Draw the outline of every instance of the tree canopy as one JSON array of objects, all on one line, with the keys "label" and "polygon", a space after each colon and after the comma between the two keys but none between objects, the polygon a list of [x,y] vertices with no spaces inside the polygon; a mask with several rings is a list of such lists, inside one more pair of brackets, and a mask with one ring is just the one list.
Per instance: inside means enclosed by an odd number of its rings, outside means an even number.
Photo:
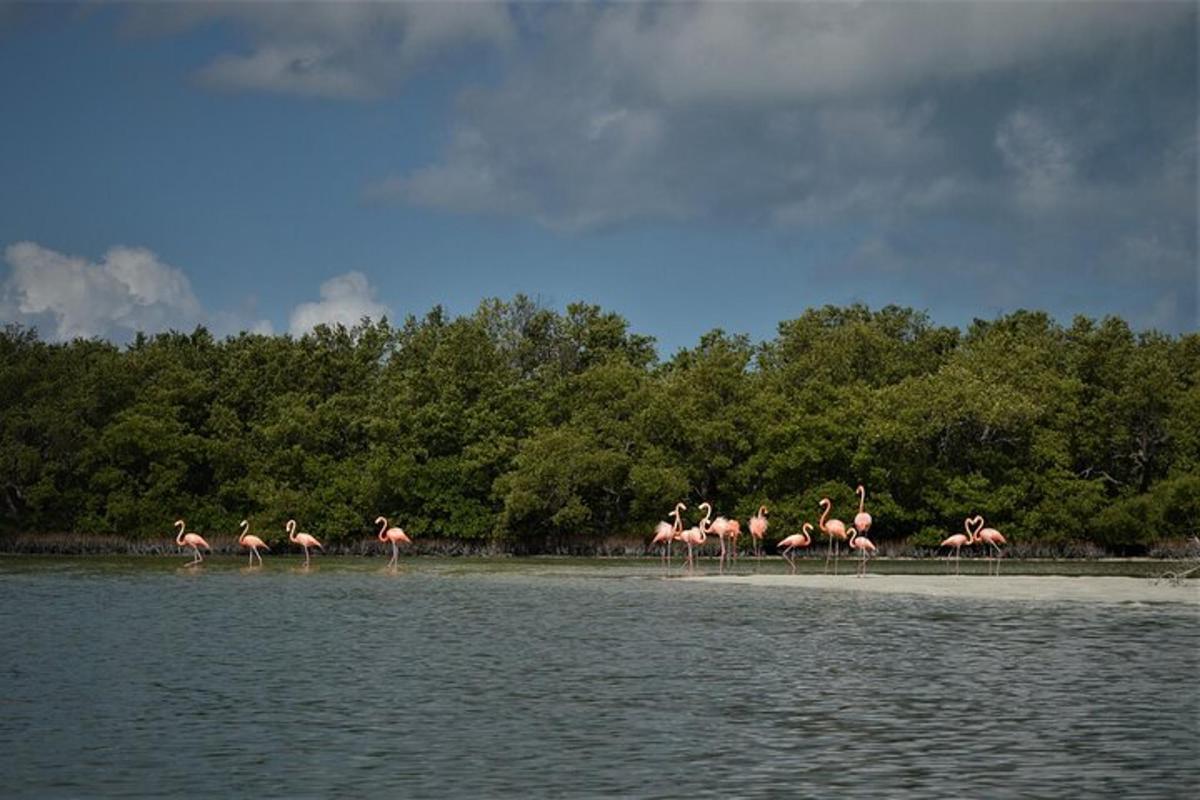
[{"label": "tree canopy", "polygon": [[99,340],[45,343],[32,330],[9,326],[0,333],[0,532],[71,532],[161,536],[180,515],[199,530],[233,530],[243,517],[269,532],[291,516],[333,541],[361,537],[381,512],[416,534],[531,549],[647,533],[678,502],[711,501],[719,513],[744,519],[766,503],[779,536],[816,517],[817,501],[828,494],[838,510],[856,503],[855,484],[867,485],[876,538],[932,543],[970,514],[983,513],[1012,540],[1048,544],[1090,542],[1120,554],[1142,552],[1164,537],[1190,535],[1200,526],[1200,336],[1136,332],[1119,318],[1077,318],[1066,328],[1043,313],[1021,311],[958,331],[909,308],[823,307],[779,324],[776,337],[760,344],[716,329],[665,360],[618,315],[581,302],[558,314],[519,296],[510,301],[486,300],[472,314],[451,318],[440,307],[395,327],[386,320],[317,330],[301,337],[245,334],[217,341],[205,329],[138,337],[124,348]]}]

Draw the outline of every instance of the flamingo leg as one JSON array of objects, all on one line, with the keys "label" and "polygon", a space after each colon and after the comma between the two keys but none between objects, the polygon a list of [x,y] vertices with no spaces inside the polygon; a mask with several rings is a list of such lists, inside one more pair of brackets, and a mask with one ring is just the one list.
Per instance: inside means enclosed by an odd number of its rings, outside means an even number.
[{"label": "flamingo leg", "polygon": [[838,573],[838,567],[840,555],[840,541],[834,539],[834,575],[836,576]]},{"label": "flamingo leg", "polygon": [[824,573],[828,575],[829,569],[829,565],[832,554],[833,540],[832,534],[831,536],[830,534],[827,549],[827,555],[824,569]]}]

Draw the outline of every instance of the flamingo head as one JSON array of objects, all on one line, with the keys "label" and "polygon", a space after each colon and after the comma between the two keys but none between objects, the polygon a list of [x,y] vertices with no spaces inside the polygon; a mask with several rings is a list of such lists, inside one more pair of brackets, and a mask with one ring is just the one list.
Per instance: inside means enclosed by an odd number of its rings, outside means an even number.
[{"label": "flamingo head", "polygon": [[173,523],[173,527],[178,527],[182,528],[186,527],[184,520],[178,519]]},{"label": "flamingo head", "polygon": [[761,505],[759,509],[758,515],[766,517],[769,513],[769,509],[765,505]]},{"label": "flamingo head", "polygon": [[386,526],[387,522],[386,518],[382,516],[378,516],[373,523],[377,525],[382,524]]},{"label": "flamingo head", "polygon": [[826,507],[826,508],[831,507],[832,504],[830,499],[827,496],[819,501],[819,506]]},{"label": "flamingo head", "polygon": [[285,524],[285,528],[289,534],[293,533],[296,527],[296,523],[294,519],[289,519]]},{"label": "flamingo head", "polygon": [[243,519],[239,524],[239,527],[248,527],[249,523],[248,520]]}]

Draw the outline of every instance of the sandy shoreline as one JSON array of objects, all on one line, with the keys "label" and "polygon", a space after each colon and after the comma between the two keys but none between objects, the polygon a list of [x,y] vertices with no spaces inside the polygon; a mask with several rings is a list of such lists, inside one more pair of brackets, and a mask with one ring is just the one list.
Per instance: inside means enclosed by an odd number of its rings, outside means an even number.
[{"label": "sandy shoreline", "polygon": [[696,577],[690,580],[732,584],[894,594],[913,594],[936,597],[994,600],[1177,603],[1200,605],[1200,580],[1188,580],[1179,585],[1147,578],[1113,577],[1009,576],[990,577],[980,576],[889,575],[871,574],[864,576],[794,575],[729,575]]}]

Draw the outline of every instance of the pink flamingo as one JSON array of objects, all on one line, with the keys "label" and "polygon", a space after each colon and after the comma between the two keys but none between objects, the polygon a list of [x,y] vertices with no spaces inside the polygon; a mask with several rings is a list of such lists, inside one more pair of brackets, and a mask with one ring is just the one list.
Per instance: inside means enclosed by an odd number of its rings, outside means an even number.
[{"label": "pink flamingo", "polygon": [[200,547],[211,551],[212,547],[198,534],[193,532],[183,533],[186,526],[184,520],[180,519],[175,521],[174,526],[178,526],[179,530],[175,540],[177,545],[182,547],[187,546],[192,548],[194,552],[194,557],[192,561],[184,566],[193,566],[199,564],[204,560],[200,551]]},{"label": "pink flamingo", "polygon": [[288,540],[303,547],[305,554],[305,566],[308,567],[310,563],[310,555],[309,548],[315,547],[323,551],[323,547],[317,539],[308,533],[302,532],[297,534],[295,531],[297,525],[294,519],[289,519],[285,526],[288,533]]},{"label": "pink flamingo", "polygon": [[756,557],[761,557],[761,549],[762,541],[768,528],[768,522],[767,518],[768,510],[766,506],[762,504],[756,514],[749,519],[749,531],[754,545]]},{"label": "pink flamingo", "polygon": [[866,558],[868,553],[873,554],[878,550],[871,540],[854,528],[850,528],[850,534],[849,545],[852,550],[856,549],[860,551],[860,564],[858,573],[858,577],[865,577]]},{"label": "pink flamingo", "polygon": [[392,549],[392,557],[387,566],[398,566],[398,546],[400,543],[411,544],[411,540],[401,528],[397,527],[388,527],[388,522],[385,517],[380,516],[375,519],[375,523],[381,526],[378,535],[379,542],[386,542],[390,541]]},{"label": "pink flamingo", "polygon": [[705,515],[697,527],[693,527],[683,531],[679,535],[679,539],[687,544],[688,550],[687,563],[690,568],[694,568],[695,561],[693,548],[701,547],[706,541],[709,530],[709,522],[711,515],[711,504],[705,502],[700,504],[699,508],[705,511]]},{"label": "pink flamingo", "polygon": [[[834,562],[834,574],[837,575],[838,569],[839,548],[840,540],[845,540],[847,536],[846,526],[841,520],[837,519],[826,520],[832,506],[830,498],[823,498],[818,505],[823,508],[819,523],[820,530],[829,537],[830,548],[833,552]],[[828,572],[829,554],[828,552],[824,571]]]},{"label": "pink flamingo", "polygon": [[257,556],[260,566],[263,564],[261,554],[257,551],[261,548],[270,551],[270,549],[261,538],[248,533],[250,525],[247,520],[242,520],[240,524],[241,530],[238,540],[240,546],[250,549],[249,564],[252,567],[256,556]]},{"label": "pink flamingo", "polygon": [[863,534],[868,533],[873,521],[871,515],[864,510],[865,498],[865,487],[861,484],[857,486],[856,491],[859,495],[860,499],[860,503],[858,512],[854,518],[854,527],[859,532]]},{"label": "pink flamingo", "polygon": [[996,529],[983,527],[985,523],[982,515],[977,515],[972,521],[977,527],[974,534],[973,541],[986,543],[996,552],[995,573],[998,577],[1000,566],[1000,558],[1002,558],[1002,552],[999,546],[1007,543],[1005,537]]},{"label": "pink flamingo", "polygon": [[805,522],[802,526],[802,533],[790,535],[779,541],[776,545],[781,554],[789,563],[791,567],[791,572],[795,574],[795,567],[794,556],[790,555],[794,549],[808,547],[811,543],[811,532],[813,527],[811,523]]},{"label": "pink flamingo", "polygon": [[[965,534],[955,534],[950,536],[941,542],[939,547],[953,547],[955,550],[955,576],[959,575],[959,560],[961,547],[973,543],[974,533],[970,528],[976,518],[968,517],[964,522]],[[983,523],[981,517],[979,522]]]},{"label": "pink flamingo", "polygon": [[686,509],[686,505],[678,502],[675,509],[667,515],[674,517],[674,524],[662,520],[656,525],[654,538],[651,543],[651,548],[656,544],[663,545],[663,564],[669,568],[671,555],[670,550],[673,540],[677,539],[682,531],[682,524],[681,511]]},{"label": "pink flamingo", "polygon": [[734,519],[730,519],[728,525],[728,536],[731,546],[731,560],[736,560],[738,555],[738,543],[741,533],[740,521]]},{"label": "pink flamingo", "polygon": [[726,540],[730,533],[730,521],[721,515],[714,519],[709,527],[709,531],[717,536],[720,544],[720,550],[719,557],[721,566],[724,566],[726,555]]}]

